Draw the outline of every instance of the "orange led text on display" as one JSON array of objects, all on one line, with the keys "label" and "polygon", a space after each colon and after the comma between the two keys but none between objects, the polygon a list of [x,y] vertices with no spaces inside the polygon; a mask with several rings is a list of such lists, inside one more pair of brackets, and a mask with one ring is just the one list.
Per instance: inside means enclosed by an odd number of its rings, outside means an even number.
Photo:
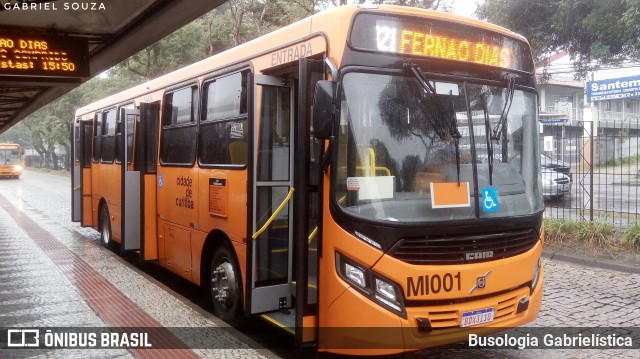
[{"label": "orange led text on display", "polygon": [[377,45],[379,50],[395,52],[416,55],[470,62],[507,68],[511,68],[513,56],[511,48],[492,45],[480,42],[475,42],[450,36],[436,35],[417,31],[405,30],[399,31],[395,28],[384,26],[377,26]]},{"label": "orange led text on display", "polygon": [[482,64],[504,67],[511,67],[511,50],[507,48],[462,40],[450,37],[433,35],[406,30],[402,30],[400,37],[400,43],[399,52],[418,55],[474,62]]},{"label": "orange led text on display", "polygon": [[32,39],[9,35],[0,35],[0,75],[4,74],[2,70],[6,71],[10,74],[16,74],[35,75],[40,74],[45,75],[49,73],[52,75],[68,73],[73,74],[77,70],[77,65],[73,57],[69,55],[65,49],[59,49],[60,46],[52,45],[47,41],[43,39]]}]

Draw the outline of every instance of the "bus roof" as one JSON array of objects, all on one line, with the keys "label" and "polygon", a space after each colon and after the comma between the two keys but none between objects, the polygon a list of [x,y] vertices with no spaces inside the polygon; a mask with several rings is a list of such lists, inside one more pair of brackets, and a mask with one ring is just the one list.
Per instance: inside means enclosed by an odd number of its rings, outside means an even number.
[{"label": "bus roof", "polygon": [[[323,11],[262,36],[162,76],[79,108],[76,112],[76,116],[80,116],[121,103],[125,101],[152,93],[206,74],[222,70],[247,61],[264,53],[287,45],[316,33],[334,33],[341,24],[333,19],[350,21],[357,11],[384,12],[405,15],[410,15],[455,22],[493,31],[504,35],[526,41],[522,36],[499,26],[478,20],[453,14],[424,9],[391,5],[364,6],[360,5],[346,5]],[[332,24],[332,28],[318,28],[317,24]],[[341,39],[346,39],[346,28],[341,34]],[[343,51],[339,46],[337,51]]]}]

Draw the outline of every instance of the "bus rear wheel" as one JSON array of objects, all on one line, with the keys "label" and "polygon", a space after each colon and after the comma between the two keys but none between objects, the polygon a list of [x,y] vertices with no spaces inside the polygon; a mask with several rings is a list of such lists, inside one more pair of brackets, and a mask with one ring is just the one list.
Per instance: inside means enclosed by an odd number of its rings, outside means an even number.
[{"label": "bus rear wheel", "polygon": [[100,222],[100,240],[102,245],[107,248],[111,248],[112,244],[112,234],[109,213],[109,211],[106,205],[103,205],[101,212],[100,210],[101,215]]},{"label": "bus rear wheel", "polygon": [[209,284],[209,290],[214,314],[226,322],[232,324],[237,325],[241,323],[242,319],[242,303],[241,276],[237,262],[233,253],[226,245],[221,245],[215,252],[212,258],[210,269]]}]

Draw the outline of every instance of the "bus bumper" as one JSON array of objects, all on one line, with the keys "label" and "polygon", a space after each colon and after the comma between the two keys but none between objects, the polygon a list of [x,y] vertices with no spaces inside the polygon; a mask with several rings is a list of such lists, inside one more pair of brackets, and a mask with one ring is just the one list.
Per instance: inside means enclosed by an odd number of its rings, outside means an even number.
[{"label": "bus bumper", "polygon": [[1,170],[0,171],[0,177],[20,177],[22,174],[22,170],[8,169],[3,169]]},{"label": "bus bumper", "polygon": [[[407,308],[408,319],[403,321],[405,350],[414,350],[464,341],[468,340],[470,334],[487,335],[523,325],[532,321],[536,318],[540,310],[542,299],[542,283],[544,279],[544,268],[542,267],[537,285],[533,292],[526,286],[505,293],[480,300],[453,305],[448,305],[440,307],[418,308]],[[495,316],[493,322],[465,328],[460,327],[460,322],[462,313],[478,310],[484,308],[495,308]],[[438,326],[430,328],[420,328],[418,323],[432,317],[438,321]]]},{"label": "bus bumper", "polygon": [[[469,340],[469,334],[486,335],[526,324],[534,320],[539,312],[541,306],[544,275],[544,267],[541,266],[537,284],[533,292],[527,284],[512,290],[470,301],[456,304],[444,304],[440,306],[418,306],[406,308],[406,318],[401,317],[380,306],[373,304],[367,297],[350,287],[331,304],[326,315],[328,326],[320,328],[318,350],[341,354],[358,355],[378,355],[398,353],[454,343]],[[495,308],[494,321],[466,328],[461,327],[461,317],[463,313],[479,310],[486,308]],[[430,329],[425,327],[425,318],[432,324]]]}]

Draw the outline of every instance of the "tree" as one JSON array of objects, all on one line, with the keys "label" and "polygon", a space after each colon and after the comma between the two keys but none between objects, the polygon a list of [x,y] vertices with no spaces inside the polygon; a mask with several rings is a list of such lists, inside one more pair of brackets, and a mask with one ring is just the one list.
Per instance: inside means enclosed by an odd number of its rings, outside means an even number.
[{"label": "tree", "polygon": [[16,143],[23,147],[30,145],[29,139],[26,135],[27,130],[21,121],[0,135],[0,142],[9,143]]},{"label": "tree", "polygon": [[192,22],[143,50],[135,54],[116,67],[118,71],[125,71],[142,81],[152,79],[179,68],[187,64],[200,60],[205,57],[207,52],[203,29],[198,22]]},{"label": "tree", "polygon": [[60,102],[54,102],[45,106],[24,120],[23,123],[27,129],[30,136],[31,143],[34,149],[40,156],[43,166],[49,168],[58,168],[58,156],[55,150],[57,144],[62,144],[65,148],[67,153],[69,153],[69,135],[68,126],[69,120],[58,117],[59,112],[61,108]]},{"label": "tree", "polygon": [[484,0],[475,12],[480,18],[505,27],[523,35],[530,41],[535,59],[540,61],[551,53],[567,49],[571,54],[576,72],[581,78],[589,71],[600,65],[618,65],[625,60],[640,61],[640,0],[613,0],[605,1],[583,0]]}]

